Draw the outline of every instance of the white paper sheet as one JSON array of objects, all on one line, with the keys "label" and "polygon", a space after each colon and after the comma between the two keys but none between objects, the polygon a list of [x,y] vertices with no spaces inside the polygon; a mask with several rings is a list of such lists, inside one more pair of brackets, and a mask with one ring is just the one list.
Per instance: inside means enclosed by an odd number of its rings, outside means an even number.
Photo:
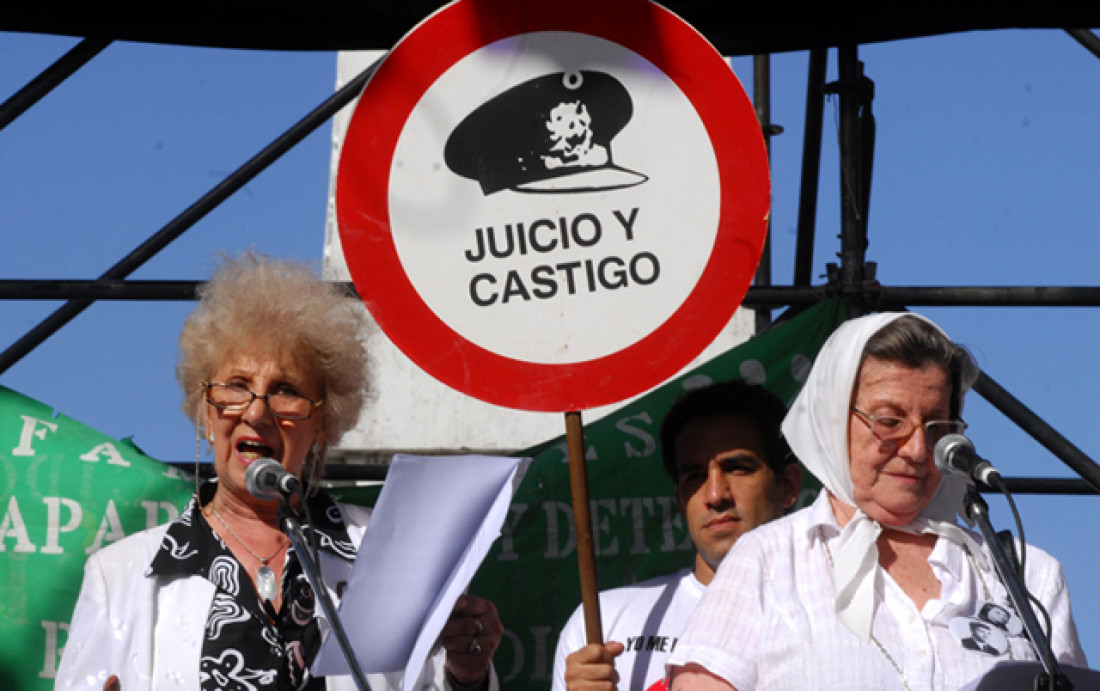
[{"label": "white paper sheet", "polygon": [[[476,456],[421,457],[396,454],[369,523],[338,612],[364,674],[404,670],[404,689],[411,689],[433,648],[457,598],[462,594],[500,532],[512,498],[531,461],[527,458]],[[315,675],[349,674],[349,669],[333,636],[327,637],[312,667]]]}]

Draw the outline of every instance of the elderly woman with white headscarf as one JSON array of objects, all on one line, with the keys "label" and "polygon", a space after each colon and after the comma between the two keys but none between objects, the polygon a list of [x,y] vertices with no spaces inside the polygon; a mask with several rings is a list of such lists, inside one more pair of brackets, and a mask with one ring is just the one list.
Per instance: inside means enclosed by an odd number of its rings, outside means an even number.
[{"label": "elderly woman with white headscarf", "polygon": [[[1004,660],[1037,660],[981,536],[965,527],[961,515],[966,479],[939,473],[931,454],[937,439],[966,429],[960,417],[963,397],[978,371],[967,353],[926,318],[906,313],[882,313],[845,322],[827,341],[782,427],[793,451],[824,487],[814,505],[744,535],[726,557],[668,662],[674,691],[704,689],[768,690],[809,689],[959,689]],[[1027,547],[1025,585],[1051,615],[1051,649],[1062,664],[1085,665],[1060,564],[1042,550]],[[997,644],[976,650],[962,643],[991,602],[1014,614],[997,629]]]}]

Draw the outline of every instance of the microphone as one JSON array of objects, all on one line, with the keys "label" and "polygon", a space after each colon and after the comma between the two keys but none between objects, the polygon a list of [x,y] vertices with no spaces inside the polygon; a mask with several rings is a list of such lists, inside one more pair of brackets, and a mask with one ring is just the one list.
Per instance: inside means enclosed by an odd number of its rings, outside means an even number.
[{"label": "microphone", "polygon": [[246,488],[253,497],[262,500],[278,499],[285,496],[289,497],[300,490],[300,484],[297,477],[285,470],[279,462],[270,458],[261,458],[249,465],[245,476]]},{"label": "microphone", "polygon": [[937,442],[934,449],[934,461],[937,468],[944,473],[961,475],[972,481],[980,482],[992,487],[1001,485],[1001,477],[999,473],[990,462],[978,456],[971,441],[961,434],[948,434]]}]

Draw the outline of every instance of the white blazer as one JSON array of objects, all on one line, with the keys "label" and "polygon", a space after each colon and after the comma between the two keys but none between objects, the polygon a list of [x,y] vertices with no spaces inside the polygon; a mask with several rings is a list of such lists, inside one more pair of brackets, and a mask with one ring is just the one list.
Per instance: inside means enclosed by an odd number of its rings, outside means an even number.
[{"label": "white blazer", "polygon": [[[86,563],[84,578],[55,682],[55,689],[88,689],[100,691],[109,676],[118,675],[122,690],[198,691],[201,652],[207,618],[216,588],[202,577],[166,578],[145,575],[163,540],[168,523],[122,539],[91,556]],[[417,681],[416,689],[450,690],[445,673],[445,654],[441,647],[433,653]],[[334,601],[338,598],[334,586],[349,579],[352,566],[338,557],[321,552],[321,569]],[[359,506],[339,504],[352,543],[360,545],[371,511]],[[401,689],[402,672],[366,675],[373,691]],[[351,676],[326,677],[327,690],[338,691],[357,689]],[[490,669],[490,690],[495,691],[500,687],[494,670]],[[321,621],[322,630],[329,628]]]}]

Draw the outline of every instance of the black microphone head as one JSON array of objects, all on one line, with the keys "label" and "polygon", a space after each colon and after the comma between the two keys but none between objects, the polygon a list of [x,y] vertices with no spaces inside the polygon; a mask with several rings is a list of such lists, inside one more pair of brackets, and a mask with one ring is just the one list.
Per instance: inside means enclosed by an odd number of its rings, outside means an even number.
[{"label": "black microphone head", "polygon": [[278,461],[270,458],[261,458],[250,464],[246,471],[245,481],[247,489],[252,496],[261,500],[279,499],[281,495],[279,489],[279,477],[286,472]]},{"label": "black microphone head", "polygon": [[956,473],[965,475],[969,474],[966,468],[955,460],[959,454],[975,454],[975,449],[971,441],[962,434],[954,433],[943,436],[936,444],[933,452],[935,465],[941,472]]}]

